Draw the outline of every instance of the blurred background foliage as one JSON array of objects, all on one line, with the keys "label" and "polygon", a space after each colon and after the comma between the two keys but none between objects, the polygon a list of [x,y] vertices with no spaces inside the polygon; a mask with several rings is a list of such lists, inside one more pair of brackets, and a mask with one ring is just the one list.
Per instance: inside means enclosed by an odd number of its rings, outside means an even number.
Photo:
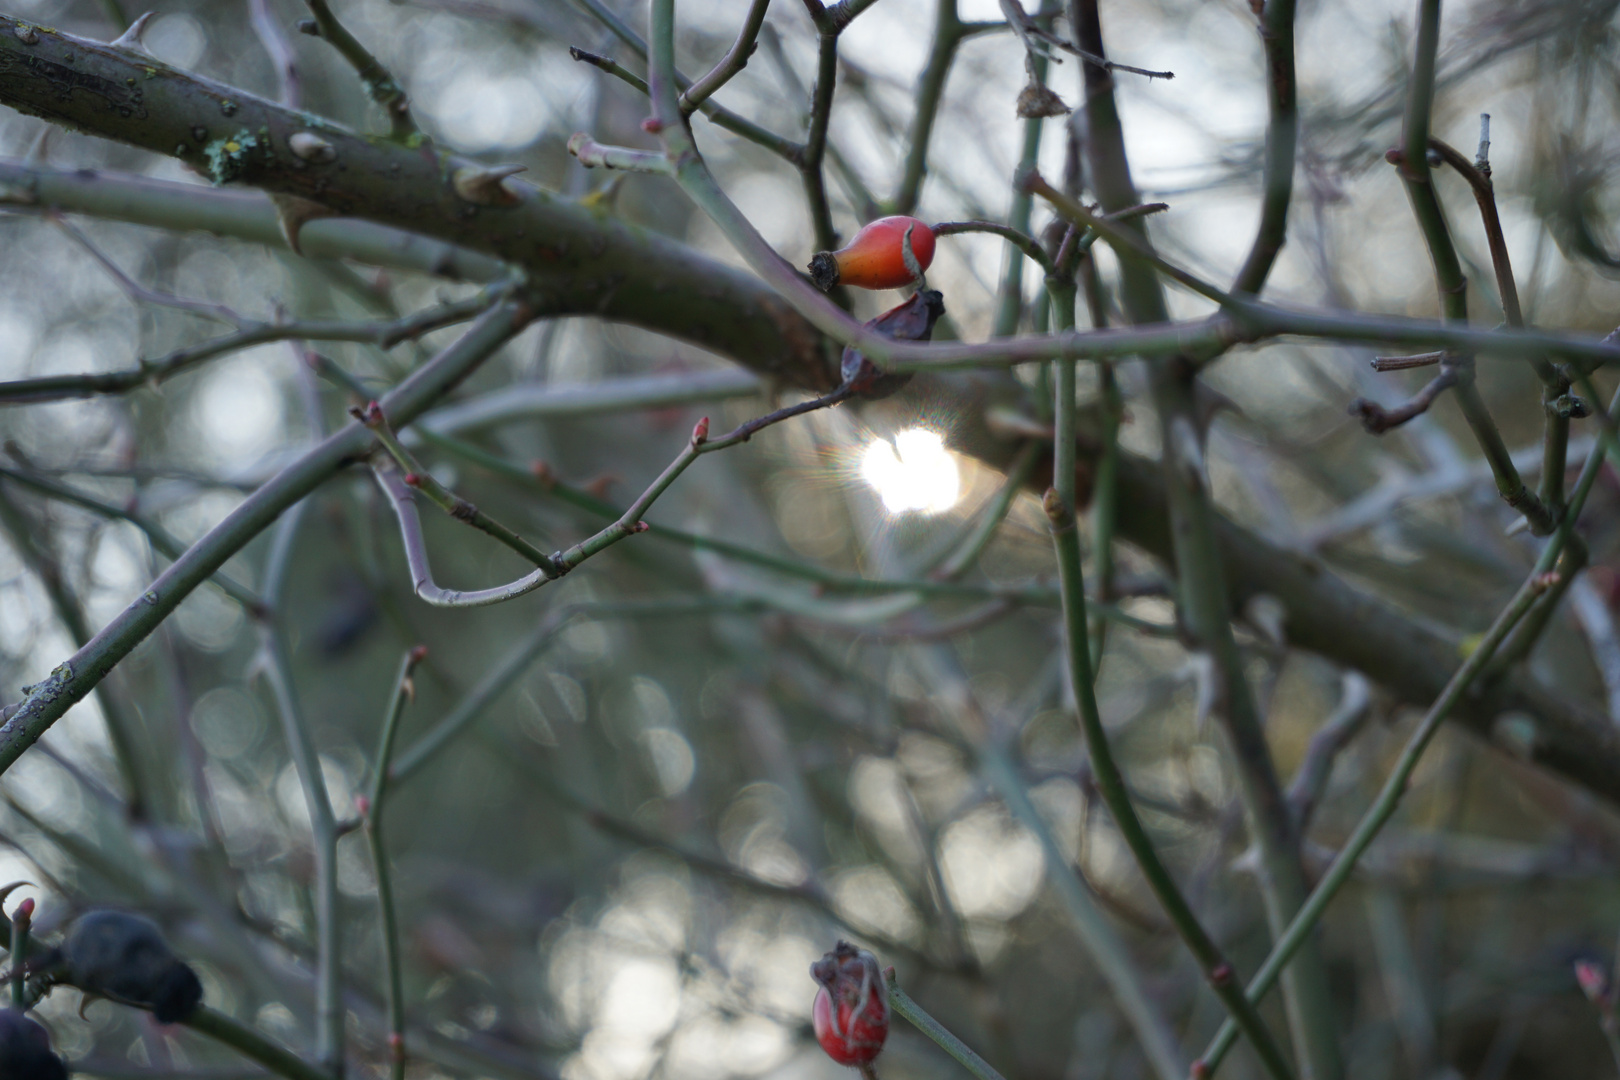
[{"label": "blurred background foliage", "polygon": [[[296,684],[339,819],[353,818],[401,651],[427,645],[402,737],[406,749],[516,650],[539,653],[471,724],[400,785],[388,808],[412,1028],[413,1074],[612,1080],[835,1075],[809,1037],[810,963],[842,935],[870,945],[921,1001],[1014,1080],[1145,1076],[1141,1054],[1042,878],[1042,848],[986,786],[949,716],[965,687],[1006,737],[1036,804],[1120,926],[1189,1047],[1203,1044],[1221,1016],[1099,808],[1063,689],[1058,619],[1052,609],[821,595],[803,581],[666,540],[660,526],[714,535],[831,573],[921,577],[984,511],[1002,478],[915,438],[893,462],[896,418],[878,407],[814,414],[698,464],[650,514],[655,527],[545,591],[493,609],[441,611],[414,599],[388,508],[359,471],[324,486],[295,524],[281,609]],[[208,1001],[299,1047],[311,1042],[312,859],[308,816],[261,670],[255,619],[208,586],[0,782],[0,879],[35,881],[44,933],[89,904],[127,905],[157,916],[204,977]],[[1597,1012],[1576,990],[1572,959],[1610,956],[1620,921],[1613,808],[1453,732],[1426,759],[1407,804],[1326,921],[1326,947],[1353,1076],[1612,1076]],[[1232,403],[1215,420],[1209,457],[1219,503],[1244,522],[1447,627],[1480,630],[1533,561],[1450,404],[1378,439],[1344,413],[1351,397],[1398,402],[1424,374],[1372,374],[1366,349],[1275,342],[1227,356],[1207,377]],[[1479,0],[1447,6],[1435,132],[1467,152],[1490,112],[1494,177],[1530,323],[1605,333],[1616,321],[1617,4],[1600,0]],[[573,131],[648,148],[645,99],[567,53],[574,45],[639,66],[597,19],[562,0],[351,0],[338,13],[402,80],[433,139],[493,163],[524,163],[536,181],[736,260],[668,182],[634,174],[609,193],[563,149]],[[223,358],[151,391],[0,413],[8,466],[194,540],[350,405],[282,343]],[[1274,298],[1428,317],[1436,311],[1428,258],[1384,151],[1398,140],[1413,5],[1301,3],[1302,153],[1289,242],[1270,287]],[[1253,233],[1265,112],[1260,47],[1242,0],[1111,0],[1102,10],[1112,56],[1177,77],[1119,82],[1128,143],[1143,196],[1171,203],[1154,230],[1168,254],[1207,278],[1226,279]],[[1199,669],[1174,639],[1114,626],[1101,671],[1103,709],[1149,825],[1210,926],[1246,972],[1268,949],[1224,743],[1201,719]],[[0,377],[123,369],[213,332],[192,314],[132,303],[91,255],[47,218],[20,206],[0,216]],[[183,234],[76,218],[95,248],[142,284],[257,316],[378,318],[471,294],[470,287]],[[0,680],[10,698],[73,650],[40,577],[52,566],[97,627],[138,595],[163,561],[136,526],[10,480],[0,571]],[[831,144],[878,201],[895,191],[938,8],[998,21],[994,0],[882,0],[844,32]],[[1340,757],[1307,844],[1318,869],[1374,792],[1413,718],[1323,660],[1270,648],[1258,610],[1243,635],[1285,779],[1326,717],[1366,696],[1371,721]],[[708,405],[542,418],[514,415],[459,433],[485,451],[623,504],[673,456],[704,412],[723,428],[769,407],[754,395]],[[1006,31],[963,42],[942,103],[918,213],[927,221],[1005,217],[1024,128],[1012,115],[1024,56]],[[332,49],[293,31],[298,4],[161,1],[145,42],[161,60],[273,97],[278,83],[255,12],[296,50],[304,108],[373,131],[380,120]],[[534,326],[456,393],[493,402],[528,386],[727,368],[690,346],[582,317]],[[1587,516],[1595,560],[1531,662],[1565,688],[1619,702],[1620,480],[1608,473]],[[238,1060],[131,1011],[58,993],[41,1007],[59,1049],[90,1076],[236,1075]],[[757,55],[719,100],[771,130],[798,136],[815,67],[815,33],[800,3],[777,0]],[[341,841],[342,938],[356,1074],[381,1070],[381,965],[372,864],[358,832]],[[698,119],[698,140],[728,190],[772,243],[796,263],[811,255],[811,228],[792,168]],[[598,527],[554,490],[423,445],[434,474],[550,550]],[[195,181],[176,163],[2,112],[0,156]],[[1006,255],[992,236],[943,239],[929,282],[946,294],[952,334],[986,336]],[[1052,582],[1051,550],[1037,503],[1021,496],[967,581]],[[426,520],[439,581],[470,589],[518,575],[521,560],[451,521]],[[1540,391],[1528,367],[1485,361],[1480,380],[1512,447],[1537,444]],[[1487,252],[1462,181],[1438,173],[1481,324],[1500,320]],[[703,71],[733,40],[745,2],[681,4],[682,67]],[[320,352],[380,390],[456,333],[450,329],[392,350],[329,343]],[[7,13],[91,36],[114,37],[119,0],[8,0]],[[1124,550],[1127,612],[1162,626],[1174,619],[1155,564]],[[131,820],[98,699],[128,716],[145,815]],[[899,1024],[883,1072],[907,1080],[957,1068]],[[1157,425],[1129,364],[1126,446],[1156,454]],[[833,169],[834,220],[849,235],[866,196]],[[262,588],[270,539],[230,561],[228,575]],[[1063,173],[1063,119],[1048,120],[1040,156],[1048,176]],[[1080,94],[1072,57],[1050,79],[1071,106]],[[607,2],[639,28],[644,4]],[[1242,1049],[1226,1075],[1258,1075]]]}]

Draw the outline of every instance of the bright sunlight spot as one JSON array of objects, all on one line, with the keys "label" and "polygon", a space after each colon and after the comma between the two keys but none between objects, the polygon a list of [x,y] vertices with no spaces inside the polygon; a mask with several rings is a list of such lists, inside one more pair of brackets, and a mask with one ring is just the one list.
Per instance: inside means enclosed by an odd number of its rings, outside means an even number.
[{"label": "bright sunlight spot", "polygon": [[878,493],[888,511],[895,514],[911,511],[934,514],[951,509],[960,495],[960,480],[956,462],[946,450],[942,438],[937,432],[922,428],[912,428],[899,433],[892,444],[881,438],[874,439],[862,454],[860,474]]}]

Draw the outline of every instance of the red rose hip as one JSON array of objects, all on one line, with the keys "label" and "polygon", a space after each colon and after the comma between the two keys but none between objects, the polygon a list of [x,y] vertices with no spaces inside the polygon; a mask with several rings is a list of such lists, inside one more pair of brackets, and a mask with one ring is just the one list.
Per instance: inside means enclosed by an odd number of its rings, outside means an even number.
[{"label": "red rose hip", "polygon": [[813,1004],[813,1027],[821,1047],[835,1061],[842,1065],[861,1066],[872,1062],[882,1050],[889,1028],[889,1011],[885,984],[874,954],[840,940],[835,948],[811,966],[811,975],[820,986]]}]

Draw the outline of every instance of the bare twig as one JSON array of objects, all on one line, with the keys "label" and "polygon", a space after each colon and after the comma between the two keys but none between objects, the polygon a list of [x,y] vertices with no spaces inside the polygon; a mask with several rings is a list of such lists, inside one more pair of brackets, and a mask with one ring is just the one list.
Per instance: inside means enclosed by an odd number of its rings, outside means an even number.
[{"label": "bare twig", "polygon": [[261,344],[292,340],[364,342],[387,348],[420,337],[435,330],[473,319],[496,303],[505,289],[482,292],[471,298],[387,322],[346,322],[306,321],[283,323],[246,322],[243,329],[200,345],[184,347],[153,361],[142,361],[139,367],[120,371],[30,378],[0,383],[0,406],[36,403],[93,396],[126,393],[146,385],[156,385],[205,362]]},{"label": "bare twig", "polygon": [[393,459],[402,474],[401,481],[405,487],[419,490],[451,517],[482,531],[544,570],[552,578],[559,577],[566,571],[555,563],[553,559],[517,534],[444,486],[430,472],[419,465],[391,430],[381,408],[373,401],[364,406],[350,409],[350,414],[375,433],[379,441]]},{"label": "bare twig", "polygon": [[248,0],[251,23],[255,33],[275,68],[278,84],[278,101],[290,109],[300,108],[302,103],[302,88],[296,55],[279,22],[270,9],[269,0]]},{"label": "bare twig", "polygon": [[1372,713],[1370,683],[1358,672],[1347,672],[1343,677],[1340,703],[1311,739],[1287,793],[1287,798],[1302,836],[1325,789],[1337,757],[1361,730]]},{"label": "bare twig", "polygon": [[1442,350],[1407,356],[1375,356],[1370,362],[1371,367],[1377,372],[1386,372],[1412,369],[1439,364],[1445,359],[1447,354]]},{"label": "bare twig", "polygon": [[697,110],[705,100],[732,78],[743,70],[757,45],[757,41],[769,4],[770,0],[753,0],[735,42],[725,55],[711,70],[688,86],[680,99],[682,112],[688,115]]},{"label": "bare twig", "polygon": [[1356,398],[1346,407],[1349,414],[1356,417],[1370,434],[1382,434],[1405,423],[1427,411],[1444,391],[1457,385],[1459,377],[1455,368],[1445,363],[1441,372],[1412,397],[1397,407],[1388,409],[1367,398]]},{"label": "bare twig", "polygon": [[604,168],[660,175],[667,175],[672,171],[664,154],[598,143],[587,133],[581,132],[573,135],[567,143],[567,150],[587,168]]},{"label": "bare twig", "polygon": [[115,264],[79,229],[60,215],[55,213],[48,215],[53,222],[91,255],[133,301],[175,309],[228,324],[242,330],[245,320],[227,306],[178,296],[149,289],[130,278]]},{"label": "bare twig", "polygon": [[382,108],[389,119],[392,138],[403,141],[419,135],[410,111],[408,98],[403,88],[386,68],[337,19],[326,0],[305,0],[314,18],[313,22],[316,35],[329,42],[355,70],[370,97]]}]

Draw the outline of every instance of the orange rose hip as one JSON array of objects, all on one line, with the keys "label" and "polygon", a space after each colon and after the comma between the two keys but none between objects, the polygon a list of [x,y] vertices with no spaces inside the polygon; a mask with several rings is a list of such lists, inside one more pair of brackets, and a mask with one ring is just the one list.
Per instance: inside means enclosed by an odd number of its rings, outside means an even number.
[{"label": "orange rose hip", "polygon": [[[862,228],[846,246],[834,252],[822,252],[815,255],[808,266],[812,280],[823,292],[841,284],[875,290],[897,288],[912,283],[931,263],[935,249],[935,237],[930,228],[918,219],[904,216],[891,216],[872,221]],[[909,228],[912,253],[915,257],[915,272],[906,263],[903,244]]]}]

